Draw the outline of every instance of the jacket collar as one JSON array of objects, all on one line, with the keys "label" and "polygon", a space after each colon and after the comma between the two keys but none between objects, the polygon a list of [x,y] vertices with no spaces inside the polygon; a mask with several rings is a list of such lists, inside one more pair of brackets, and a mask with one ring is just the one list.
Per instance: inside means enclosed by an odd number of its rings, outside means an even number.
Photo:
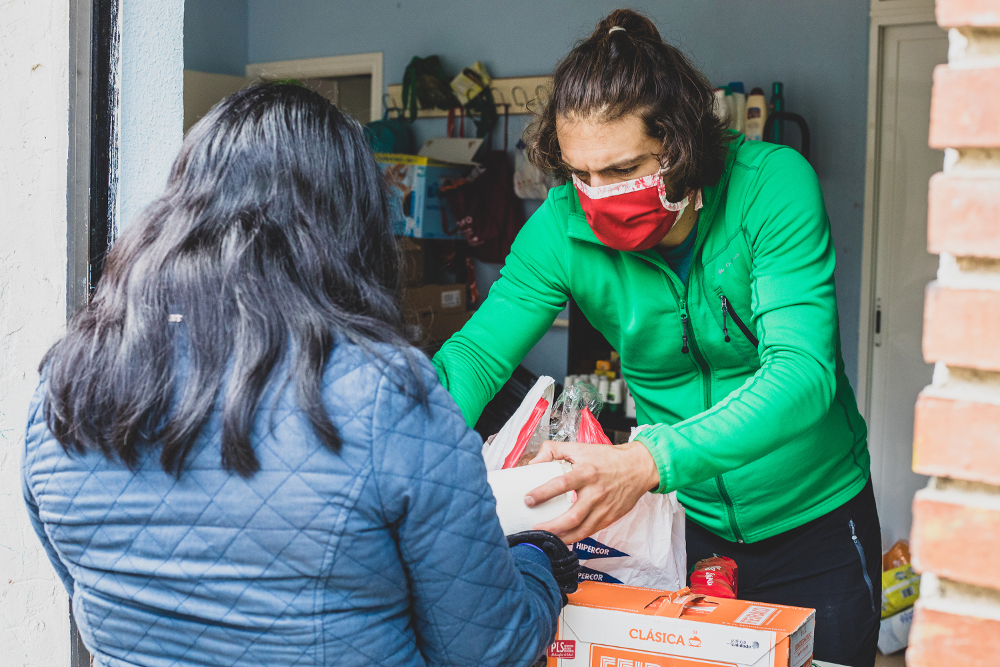
[{"label": "jacket collar", "polygon": [[[744,135],[728,130],[729,141],[723,172],[719,180],[715,184],[703,188],[703,207],[699,215],[698,227],[694,250],[696,254],[713,223],[723,194],[727,187],[737,151],[745,141]],[[568,218],[567,233],[570,238],[602,245],[587,222],[579,201],[577,190],[571,183],[566,184],[570,190],[569,203],[570,208]]]}]

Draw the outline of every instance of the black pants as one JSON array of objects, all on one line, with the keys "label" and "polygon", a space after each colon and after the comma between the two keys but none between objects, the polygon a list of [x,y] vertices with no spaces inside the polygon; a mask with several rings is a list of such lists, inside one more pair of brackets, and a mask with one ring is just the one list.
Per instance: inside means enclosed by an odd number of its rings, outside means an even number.
[{"label": "black pants", "polygon": [[842,506],[802,526],[758,542],[745,544],[729,542],[688,520],[686,533],[689,572],[698,560],[716,555],[732,558],[738,565],[738,599],[811,608],[816,608],[815,659],[853,667],[873,667],[875,659],[881,604],[881,535],[872,486],[870,480],[859,494]]}]

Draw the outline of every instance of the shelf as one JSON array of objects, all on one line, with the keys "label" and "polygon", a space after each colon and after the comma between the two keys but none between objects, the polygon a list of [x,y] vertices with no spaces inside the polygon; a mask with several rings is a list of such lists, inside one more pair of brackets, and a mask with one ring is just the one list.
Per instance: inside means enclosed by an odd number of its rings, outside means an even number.
[{"label": "shelf", "polygon": [[[495,101],[499,107],[505,103],[510,104],[509,113],[513,115],[526,114],[539,110],[544,102],[551,87],[551,76],[537,76],[535,77],[503,78],[494,78],[491,85]],[[402,84],[393,84],[388,86],[384,104],[394,108],[402,108]],[[418,109],[417,118],[443,118],[448,116],[448,111],[437,109]]]}]

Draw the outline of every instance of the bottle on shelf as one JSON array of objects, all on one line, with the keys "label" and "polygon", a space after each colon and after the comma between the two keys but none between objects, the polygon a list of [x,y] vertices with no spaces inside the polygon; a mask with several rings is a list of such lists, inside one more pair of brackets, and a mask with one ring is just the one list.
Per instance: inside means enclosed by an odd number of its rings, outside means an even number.
[{"label": "bottle on shelf", "polygon": [[[773,83],[773,90],[770,103],[770,112],[784,111],[785,103],[783,92],[783,83],[777,81]],[[772,142],[778,144],[783,143],[782,121],[775,120],[772,131]]]},{"label": "bottle on shelf", "polygon": [[745,135],[748,140],[761,141],[763,138],[763,130],[768,114],[768,107],[763,90],[756,86],[750,93],[747,100],[746,118]]},{"label": "bottle on shelf", "polygon": [[743,81],[735,81],[729,83],[727,87],[730,91],[733,101],[733,113],[734,113],[730,127],[739,132],[745,132],[745,126],[747,103]]}]

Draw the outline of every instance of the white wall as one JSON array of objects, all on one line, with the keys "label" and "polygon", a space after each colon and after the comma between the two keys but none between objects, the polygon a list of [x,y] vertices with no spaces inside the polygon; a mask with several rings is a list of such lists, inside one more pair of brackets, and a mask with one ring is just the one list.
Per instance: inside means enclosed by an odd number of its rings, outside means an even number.
[{"label": "white wall", "polygon": [[184,105],[183,100],[183,42],[184,0],[122,0],[122,30],[121,137],[119,167],[120,226],[125,227],[149,203],[163,191],[170,166],[180,147],[183,136]]},{"label": "white wall", "polygon": [[[0,665],[59,667],[70,664],[68,599],[26,518],[20,487],[20,468],[28,404],[38,382],[37,367],[44,352],[64,330],[66,309],[68,109],[69,99],[69,0],[4,0],[0,9],[0,76],[4,97],[0,110],[0,333]],[[182,139],[183,107],[183,0],[123,0],[122,85],[122,115],[120,165],[120,210],[125,224],[164,188],[165,178]]]},{"label": "white wall", "polygon": [[0,664],[15,666],[28,665],[60,667],[69,663],[69,625],[67,596],[27,521],[20,488],[20,465],[28,403],[37,383],[36,367],[43,353],[62,331],[65,323],[66,249],[66,187],[68,148],[69,0],[7,0],[0,9],[0,74],[4,98],[0,106],[0,297]]}]

